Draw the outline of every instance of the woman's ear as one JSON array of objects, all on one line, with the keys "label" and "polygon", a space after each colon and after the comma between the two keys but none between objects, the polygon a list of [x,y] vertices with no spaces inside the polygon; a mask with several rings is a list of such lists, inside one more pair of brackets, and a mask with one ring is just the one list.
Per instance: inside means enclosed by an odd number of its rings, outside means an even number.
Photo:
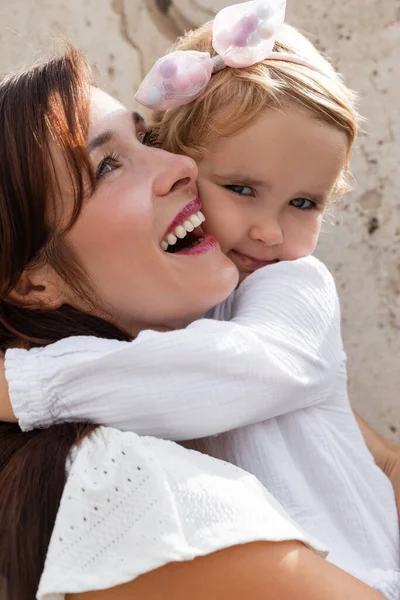
[{"label": "woman's ear", "polygon": [[8,296],[8,300],[15,304],[48,310],[55,310],[65,303],[66,299],[63,292],[65,285],[60,278],[51,267],[45,265],[40,267],[33,267],[25,269],[16,285]]}]

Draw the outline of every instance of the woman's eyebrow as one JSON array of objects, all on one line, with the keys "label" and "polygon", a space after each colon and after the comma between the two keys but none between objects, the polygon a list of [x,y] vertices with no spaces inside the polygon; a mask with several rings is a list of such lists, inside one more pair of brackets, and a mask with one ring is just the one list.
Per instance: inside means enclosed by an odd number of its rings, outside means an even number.
[{"label": "woman's eyebrow", "polygon": [[114,136],[114,132],[111,130],[106,130],[88,142],[87,146],[87,150],[90,155],[97,148],[106,144],[112,140]]}]

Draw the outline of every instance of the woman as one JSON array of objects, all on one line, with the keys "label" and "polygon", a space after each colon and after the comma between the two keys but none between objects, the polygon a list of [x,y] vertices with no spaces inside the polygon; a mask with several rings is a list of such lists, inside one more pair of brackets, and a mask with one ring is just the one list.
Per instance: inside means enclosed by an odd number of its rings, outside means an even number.
[{"label": "woman", "polygon": [[[0,222],[1,348],[42,345],[77,333],[127,341],[146,328],[165,330],[183,326],[226,297],[237,284],[237,272],[213,238],[205,239],[201,251],[180,256],[168,255],[160,249],[160,241],[178,216],[196,206],[196,167],[191,160],[139,145],[132,115],[107,95],[93,87],[88,67],[73,49],[60,59],[45,62],[4,79],[0,86]],[[7,583],[7,600],[21,600],[37,598],[126,598],[230,598],[235,600],[249,595],[255,599],[343,598],[378,600],[381,596],[321,559],[322,547],[293,524],[281,508],[254,479],[234,467],[188,451],[175,444],[95,426],[68,424],[24,434],[14,425],[0,425],[0,570]],[[118,139],[119,157],[106,151],[110,139]],[[119,169],[110,177],[110,167],[118,163]]]}]

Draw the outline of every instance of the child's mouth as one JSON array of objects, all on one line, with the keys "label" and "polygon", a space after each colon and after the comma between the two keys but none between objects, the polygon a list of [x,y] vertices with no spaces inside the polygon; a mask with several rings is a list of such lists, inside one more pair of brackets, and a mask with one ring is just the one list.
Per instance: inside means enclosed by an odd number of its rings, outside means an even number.
[{"label": "child's mouth", "polygon": [[279,262],[279,259],[266,260],[262,260],[242,253],[235,250],[231,250],[229,254],[233,260],[240,270],[241,267],[247,270],[256,270],[265,266],[271,265]]}]

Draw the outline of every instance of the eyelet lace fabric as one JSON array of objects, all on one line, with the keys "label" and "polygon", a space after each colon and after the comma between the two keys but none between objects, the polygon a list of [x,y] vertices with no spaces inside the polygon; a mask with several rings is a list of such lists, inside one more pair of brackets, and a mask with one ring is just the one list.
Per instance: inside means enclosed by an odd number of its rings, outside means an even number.
[{"label": "eyelet lace fabric", "polygon": [[38,600],[61,600],[65,594],[112,588],[173,561],[186,561],[233,545],[260,540],[271,541],[300,540],[317,552],[325,554],[325,547],[302,531],[287,515],[278,503],[253,476],[229,464],[183,448],[175,443],[100,426],[94,433],[72,452],[68,466],[69,473],[59,509],[37,595]]}]

